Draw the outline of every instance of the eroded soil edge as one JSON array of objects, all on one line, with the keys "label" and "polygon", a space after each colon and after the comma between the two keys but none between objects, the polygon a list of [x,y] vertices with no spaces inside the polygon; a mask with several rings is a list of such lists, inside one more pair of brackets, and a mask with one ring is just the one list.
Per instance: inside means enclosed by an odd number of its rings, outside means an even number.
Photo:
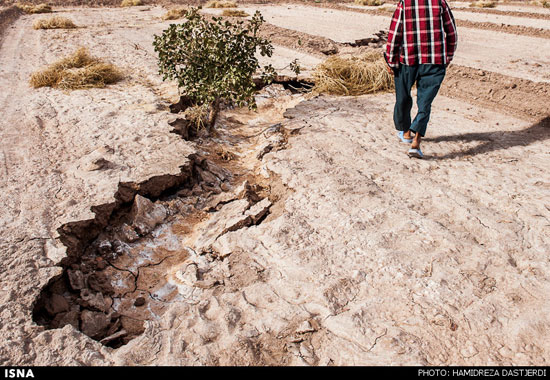
[{"label": "eroded soil edge", "polygon": [[[262,223],[269,215],[275,203],[284,198],[284,190],[277,186],[276,177],[267,179],[256,174],[255,169],[243,163],[221,143],[214,142],[218,135],[208,141],[198,140],[201,154],[191,154],[179,174],[154,177],[142,183],[120,183],[113,203],[94,206],[95,219],[68,223],[59,228],[60,239],[67,249],[67,255],[61,262],[62,274],[50,280],[33,306],[33,321],[52,330],[69,325],[109,347],[118,348],[143,333],[145,321],[159,319],[172,302],[199,303],[201,290],[224,286],[227,279],[232,276],[230,253],[215,248],[216,239],[226,233]],[[279,122],[248,136],[234,136],[253,152],[253,161],[259,162],[267,152],[284,148],[289,135]]]}]

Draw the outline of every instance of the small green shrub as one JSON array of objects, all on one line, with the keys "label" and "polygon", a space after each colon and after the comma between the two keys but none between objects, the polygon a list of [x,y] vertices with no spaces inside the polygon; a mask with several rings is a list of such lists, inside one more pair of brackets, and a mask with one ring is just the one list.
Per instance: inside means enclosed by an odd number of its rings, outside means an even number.
[{"label": "small green shrub", "polygon": [[209,107],[209,111],[206,126],[210,129],[214,124],[222,99],[231,102],[238,106],[247,106],[252,109],[256,108],[254,94],[256,86],[253,79],[254,74],[260,69],[260,74],[265,83],[269,83],[275,75],[275,69],[270,65],[261,68],[255,55],[258,49],[261,56],[271,57],[273,50],[271,43],[257,34],[264,20],[260,13],[256,12],[250,20],[231,22],[220,17],[213,17],[211,22],[199,13],[200,8],[190,8],[185,17],[186,21],[180,24],[172,24],[160,35],[155,35],[153,45],[159,57],[159,73],[163,76],[163,80],[175,80],[182,94],[189,97],[194,105]]}]

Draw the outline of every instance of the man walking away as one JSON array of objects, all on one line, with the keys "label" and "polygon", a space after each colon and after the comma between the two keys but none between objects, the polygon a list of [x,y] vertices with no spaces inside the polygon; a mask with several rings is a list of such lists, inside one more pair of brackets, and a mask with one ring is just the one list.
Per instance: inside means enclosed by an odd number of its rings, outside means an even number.
[{"label": "man walking away", "polygon": [[[394,112],[394,122],[401,142],[412,143],[408,153],[410,157],[423,158],[420,146],[421,139],[425,134],[430,115],[432,102],[438,91],[445,75],[447,67],[452,60],[457,46],[457,34],[455,21],[452,12],[445,0],[400,0],[394,13],[390,26],[385,56],[389,71],[393,74],[395,79],[396,101]],[[410,114],[412,107],[411,87],[417,83],[417,100],[418,112],[412,123]]]}]

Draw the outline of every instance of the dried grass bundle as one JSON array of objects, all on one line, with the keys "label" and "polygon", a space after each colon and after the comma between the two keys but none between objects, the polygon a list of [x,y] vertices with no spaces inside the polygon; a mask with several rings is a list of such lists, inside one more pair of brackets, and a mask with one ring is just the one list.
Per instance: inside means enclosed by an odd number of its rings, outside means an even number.
[{"label": "dried grass bundle", "polygon": [[205,8],[236,8],[237,6],[236,2],[230,1],[223,1],[213,0],[208,2],[205,6]]},{"label": "dried grass bundle", "polygon": [[247,17],[250,15],[244,11],[240,10],[227,9],[222,12],[222,16],[229,17]]},{"label": "dried grass bundle", "polygon": [[381,53],[377,51],[371,51],[360,56],[347,58],[336,56],[331,57],[321,64],[317,66],[313,74],[315,84],[313,91],[317,93],[326,93],[336,95],[347,95],[354,96],[389,90],[393,87],[393,76],[389,74],[386,68],[386,63]]},{"label": "dried grass bundle", "polygon": [[24,12],[29,14],[46,13],[50,13],[52,12],[52,8],[48,4],[44,3],[36,5],[28,4],[18,3],[17,2],[16,7],[20,9]]},{"label": "dried grass bundle", "polygon": [[47,19],[42,19],[36,20],[33,24],[33,29],[73,29],[78,27],[69,19],[64,17],[57,16]]},{"label": "dried grass bundle", "polygon": [[484,0],[470,3],[470,7],[487,8],[492,8],[496,7],[497,3],[496,1],[482,1]]},{"label": "dried grass bundle", "polygon": [[176,8],[170,10],[162,17],[164,21],[165,20],[176,20],[181,18],[186,14],[187,10],[184,8]]},{"label": "dried grass bundle", "polygon": [[138,6],[143,5],[143,4],[142,0],[123,0],[120,5],[121,7],[125,7]]},{"label": "dried grass bundle", "polygon": [[90,88],[97,87],[105,87],[105,85],[115,82],[123,78],[121,72],[113,65],[102,61],[94,57],[90,56],[85,48],[79,48],[75,53],[54,63],[43,70],[42,70],[31,75],[30,84],[35,88],[47,86],[57,88],[69,90]]},{"label": "dried grass bundle", "polygon": [[384,4],[384,0],[354,0],[355,4],[367,6],[379,6]]},{"label": "dried grass bundle", "polygon": [[185,119],[192,123],[197,131],[205,128],[206,127],[209,110],[209,105],[195,105],[188,108],[184,111],[184,115]]}]

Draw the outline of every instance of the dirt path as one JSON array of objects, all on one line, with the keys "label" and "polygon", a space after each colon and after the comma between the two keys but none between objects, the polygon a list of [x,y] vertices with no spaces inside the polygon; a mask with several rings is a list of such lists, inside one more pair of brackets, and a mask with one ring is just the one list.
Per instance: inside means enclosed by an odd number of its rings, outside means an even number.
[{"label": "dirt path", "polygon": [[[0,349],[0,356],[5,364],[33,360],[26,346],[22,346],[27,335],[35,330],[29,324],[34,290],[41,287],[57,272],[44,253],[44,246],[51,240],[52,208],[55,201],[55,195],[60,188],[62,180],[57,173],[59,166],[54,155],[45,154],[49,147],[44,122],[44,113],[49,113],[51,117],[56,117],[46,98],[41,100],[45,112],[35,114],[37,108],[41,107],[32,91],[27,85],[28,76],[33,70],[31,62],[41,61],[39,43],[36,39],[29,41],[26,36],[29,20],[19,20],[16,29],[10,29],[4,39],[0,56],[0,84],[4,90],[0,95],[0,107],[2,114],[0,125],[0,149],[2,173],[2,213],[0,217],[0,227],[2,234],[0,241],[0,259],[3,263],[0,278],[3,313],[1,334],[3,342],[11,342],[11,346],[4,343]],[[20,48],[23,41],[29,47],[28,55],[22,56]],[[56,127],[48,124],[54,139],[58,137]],[[15,329],[14,323],[15,319],[21,321]],[[36,201],[41,205],[36,207]]]},{"label": "dirt path", "polygon": [[[339,11],[334,10],[327,8],[320,8],[296,4],[285,4],[287,5],[240,7],[249,14],[253,14],[257,10],[261,12],[267,22],[283,28],[292,29],[297,31],[329,38],[337,42],[352,42],[358,39],[371,37],[381,30],[387,29],[387,18],[383,16],[371,16],[366,17],[360,13]],[[222,10],[205,8],[204,12],[216,14],[221,14]],[[343,29],[341,25],[347,25]]]},{"label": "dirt path", "polygon": [[[250,285],[238,295],[218,297],[211,315],[230,306],[253,316],[249,321],[270,320],[270,326],[280,325],[282,330],[295,333],[287,338],[287,347],[295,364],[465,364],[546,363],[549,359],[548,338],[536,326],[549,324],[546,308],[549,283],[546,258],[549,210],[545,202],[549,189],[545,163],[548,158],[548,121],[533,125],[442,97],[436,101],[426,149],[431,158],[421,162],[408,160],[391,127],[392,95],[352,98],[321,97],[301,104],[288,113],[293,128],[302,128],[298,136],[293,137],[286,149],[265,156],[265,171],[276,173],[292,191],[285,201],[284,212],[280,218],[267,220],[261,226],[226,235],[218,245],[219,252],[250,253],[264,270],[264,283]],[[257,331],[264,331],[261,322],[253,323]],[[220,317],[210,323],[224,325]]]},{"label": "dirt path", "polygon": [[[512,75],[504,75],[485,69],[477,69],[462,65],[452,64],[449,69],[441,91],[447,96],[458,99],[473,105],[482,105],[486,108],[513,116],[535,121],[549,115],[549,108],[544,100],[550,93],[550,83],[544,83],[518,78]],[[268,24],[264,28],[265,34],[280,44],[321,57],[330,54],[360,54],[361,50],[370,48],[374,46],[355,48],[318,36],[302,33]],[[301,44],[296,43],[297,38],[303,40]],[[374,47],[379,44],[375,42]]]},{"label": "dirt path", "polygon": [[[460,40],[455,62],[457,64],[539,82],[550,82],[550,75],[545,68],[550,60],[550,40],[544,39],[471,28],[459,27],[459,36]],[[259,7],[265,15],[267,21],[277,26],[324,37],[337,42],[352,42],[356,39],[365,38],[371,35],[376,29],[387,30],[389,22],[387,16],[379,16],[366,13],[357,13],[335,9],[327,10],[326,8],[308,7],[296,5],[285,6]],[[346,25],[345,35],[354,40],[344,40],[340,26],[343,21]],[[300,17],[303,21],[308,17],[316,20],[316,22],[299,22],[292,17]],[[318,21],[326,17],[322,23]],[[531,53],[537,51],[536,56]],[[327,13],[330,17],[326,18]]]},{"label": "dirt path", "polygon": [[[166,11],[159,7],[150,10],[138,9],[97,9],[58,10],[58,14],[68,17],[83,28],[68,31],[58,30],[32,30],[32,21],[44,15],[25,15],[8,28],[0,52],[0,83],[3,89],[0,100],[3,117],[0,121],[0,154],[3,208],[0,217],[1,238],[0,251],[3,270],[0,275],[4,310],[0,333],[3,341],[14,343],[0,346],[0,355],[3,363],[34,363],[51,364],[61,358],[63,364],[108,364],[105,347],[76,331],[45,330],[32,321],[32,308],[46,283],[60,274],[59,261],[68,254],[59,240],[58,227],[77,221],[93,220],[95,216],[89,207],[104,205],[96,210],[100,215],[118,202],[115,198],[119,183],[144,184],[144,193],[154,194],[178,177],[195,148],[170,131],[168,105],[175,99],[176,89],[172,83],[163,83],[157,73],[156,57],[151,44],[153,36],[169,24],[159,19]],[[43,66],[71,53],[79,46],[86,46],[90,52],[119,66],[125,73],[125,80],[105,89],[81,90],[68,93],[51,89],[32,89],[28,84],[29,75]],[[266,62],[282,68],[296,57],[296,52],[276,46],[274,59]],[[298,53],[305,69],[319,62],[318,58]],[[50,351],[38,350],[45,340],[51,341]],[[77,348],[86,346],[95,353],[77,352]],[[58,338],[68,339],[66,345],[59,346]],[[20,327],[13,329],[14,317],[20,321]]]},{"label": "dirt path", "polygon": [[499,14],[504,14],[522,17],[542,18],[546,19],[550,18],[550,9],[542,7],[541,5],[535,6],[528,4],[518,4],[514,5],[502,4],[497,4],[495,8],[480,8],[470,7],[470,2],[454,2],[450,2],[451,7],[462,10],[474,13]]},{"label": "dirt path", "polygon": [[[134,53],[134,46],[111,41],[92,27],[73,31],[34,31],[31,25],[36,16],[22,16],[6,35],[0,51],[0,83],[3,89],[0,100],[3,117],[0,121],[2,182],[2,212],[0,218],[2,234],[0,250],[3,271],[0,275],[3,310],[0,334],[3,342],[12,342],[0,348],[2,363],[51,363],[51,354],[65,356],[70,364],[106,364],[104,348],[92,341],[85,341],[83,347],[96,347],[94,356],[75,353],[84,335],[60,333],[71,342],[62,355],[54,343],[59,331],[53,334],[52,349],[48,352],[42,350],[43,339],[52,339],[52,334],[39,338],[42,328],[32,323],[32,307],[41,289],[61,269],[55,265],[66,253],[58,238],[57,227],[66,222],[94,218],[89,206],[112,203],[119,182],[143,181],[155,175],[177,173],[192,149],[176,135],[169,133],[170,127],[164,121],[168,113],[160,110],[167,107],[166,101],[159,97],[146,85],[136,83],[147,78],[131,75],[124,81],[106,90],[100,89],[67,93],[50,89],[32,89],[28,84],[29,75],[46,63],[73,52],[80,45],[87,45],[93,54],[108,58],[125,69],[130,55],[132,63],[139,67],[144,67],[143,55]],[[93,11],[81,11],[73,18],[81,25],[93,15]],[[169,145],[173,155],[159,155]],[[14,320],[20,321],[16,328]]]},{"label": "dirt path", "polygon": [[[535,21],[528,18],[523,18],[523,22],[513,18],[509,19],[513,22],[517,21],[520,25],[511,25],[502,23],[488,22],[482,22],[470,21],[470,18],[468,14],[464,14],[462,19],[457,17],[456,22],[458,26],[469,28],[473,28],[491,31],[495,31],[504,32],[517,35],[521,35],[545,38],[550,38],[550,30],[539,27],[532,27],[523,25],[524,23],[531,24]],[[322,3],[313,3],[308,5],[323,8],[337,9],[344,11],[351,11],[359,13],[368,14],[375,16],[384,15],[391,17],[395,8],[391,9],[390,7],[376,7],[375,9],[346,4]],[[542,21],[546,26],[546,19],[538,21]],[[501,15],[504,19],[508,16]]]},{"label": "dirt path", "polygon": [[[546,67],[550,61],[550,40],[546,39],[471,28],[459,27],[459,46],[454,63],[465,66],[485,70],[529,80],[550,83],[550,76]],[[389,21],[387,16],[375,15],[341,10],[290,4],[285,6],[258,6],[254,8],[246,8],[250,14],[256,9],[260,10],[268,22],[278,27],[318,36],[340,43],[345,42],[353,42],[357,39],[366,38],[381,30],[387,30]],[[344,32],[341,27],[344,22],[346,27]],[[217,10],[207,10],[213,13],[220,12]]]},{"label": "dirt path", "polygon": [[484,23],[488,22],[498,24],[515,25],[535,28],[550,29],[550,14],[546,17],[534,18],[521,15],[499,14],[480,12],[474,12],[458,10],[454,10],[453,13],[455,19],[462,20],[467,20],[473,22],[477,22]]},{"label": "dirt path", "polygon": [[[453,10],[455,17],[467,20],[473,13],[477,14],[488,19],[484,21],[491,21],[490,16],[497,16],[506,18],[511,16],[512,17],[543,20],[550,20],[550,10],[541,6],[517,5],[509,5],[499,4],[494,8],[482,8],[470,7],[470,2],[448,2]],[[395,5],[391,3],[387,3],[380,6],[363,6],[352,3],[341,3],[344,5],[351,8],[362,9],[373,11],[381,10],[388,11],[392,11],[395,9]],[[536,21],[533,20],[535,27],[537,27]],[[472,19],[473,22],[478,20]]]}]

